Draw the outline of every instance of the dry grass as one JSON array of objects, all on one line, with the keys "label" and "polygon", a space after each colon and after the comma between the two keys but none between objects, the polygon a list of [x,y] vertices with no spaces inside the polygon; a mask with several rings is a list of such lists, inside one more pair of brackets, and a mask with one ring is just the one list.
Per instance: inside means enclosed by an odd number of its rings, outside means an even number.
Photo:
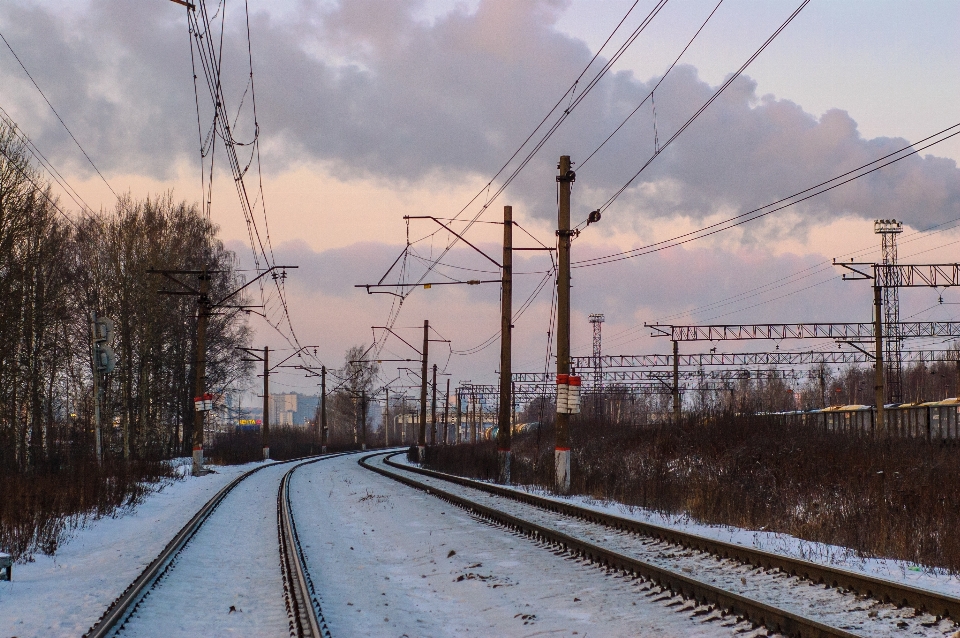
[{"label": "dry grass", "polygon": [[[960,448],[914,440],[876,440],[783,425],[772,417],[722,415],[707,419],[688,419],[679,424],[601,429],[583,419],[573,427],[572,492],[600,499],[609,499],[667,514],[688,514],[696,521],[787,533],[803,539],[844,546],[864,556],[895,558],[960,573],[960,456]],[[515,438],[513,475],[515,482],[550,488],[553,474],[552,431],[544,430],[537,445],[536,432]],[[492,444],[430,448],[428,463],[438,469],[486,479],[496,476],[496,450]]]},{"label": "dry grass", "polygon": [[128,462],[108,457],[99,465],[91,454],[71,454],[68,450],[89,450],[91,446],[69,445],[70,441],[57,441],[47,458],[22,471],[11,465],[0,467],[0,550],[10,554],[18,561],[31,560],[35,553],[53,555],[68,533],[89,520],[117,515],[118,511],[140,503],[145,496],[175,478],[174,468],[168,463],[160,460],[136,460]]},{"label": "dry grass", "polygon": [[[219,433],[214,439],[209,448],[205,449],[205,455],[211,463],[222,465],[238,464],[262,460],[262,444],[260,432]],[[300,427],[281,427],[271,427],[270,436],[270,455],[272,459],[281,461],[319,454],[321,447],[315,438],[311,429]],[[328,446],[328,451],[341,451],[351,449],[359,449],[359,445],[341,445],[339,446]]]}]

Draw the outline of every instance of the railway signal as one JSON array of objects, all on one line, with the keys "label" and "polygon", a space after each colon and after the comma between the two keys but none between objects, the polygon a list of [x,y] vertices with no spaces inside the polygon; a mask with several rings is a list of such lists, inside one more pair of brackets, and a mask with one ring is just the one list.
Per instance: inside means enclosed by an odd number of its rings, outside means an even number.
[{"label": "railway signal", "polygon": [[[116,356],[109,343],[113,339],[114,323],[111,319],[104,317],[98,317],[95,310],[91,314],[92,350],[92,366],[94,406],[95,442],[95,452],[98,463],[102,463],[102,437],[100,408],[103,394],[104,377],[114,370],[116,363]],[[125,427],[124,433],[125,457],[129,455],[128,438],[128,431]]]}]

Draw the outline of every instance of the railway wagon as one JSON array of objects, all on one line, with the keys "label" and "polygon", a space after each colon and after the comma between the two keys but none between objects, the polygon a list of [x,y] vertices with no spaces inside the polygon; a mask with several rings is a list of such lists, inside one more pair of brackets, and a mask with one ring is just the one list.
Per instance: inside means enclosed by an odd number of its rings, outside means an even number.
[{"label": "railway wagon", "polygon": [[[960,441],[960,398],[950,398],[941,401],[895,404],[886,404],[883,409],[888,433],[893,436],[908,438],[923,438],[929,440]],[[871,434],[875,433],[876,411],[873,405],[845,405],[813,410],[776,413],[787,422],[821,427],[827,430],[855,434]]]}]

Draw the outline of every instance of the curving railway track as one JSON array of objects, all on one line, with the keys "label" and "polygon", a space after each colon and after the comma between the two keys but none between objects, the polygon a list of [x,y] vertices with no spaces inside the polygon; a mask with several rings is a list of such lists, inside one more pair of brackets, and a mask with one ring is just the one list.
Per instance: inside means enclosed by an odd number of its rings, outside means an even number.
[{"label": "curving railway track", "polygon": [[[194,574],[181,575],[180,571],[189,571],[190,563],[183,555],[189,551],[210,552],[209,547],[193,548],[202,532],[215,523],[222,504],[229,498],[239,498],[237,488],[255,477],[282,471],[285,466],[294,465],[282,474],[276,495],[277,511],[276,525],[282,588],[289,635],[299,638],[320,638],[330,636],[304,563],[304,558],[290,504],[289,483],[294,472],[305,465],[344,455],[331,454],[261,466],[236,478],[218,492],[195,514],[162,551],[109,607],[93,627],[87,631],[84,638],[105,638],[123,635],[150,635],[158,630],[163,636],[165,622],[140,622],[140,616],[150,617],[150,606],[164,606],[151,600],[170,596],[170,590],[185,589],[188,596],[196,596],[197,582]],[[176,615],[176,611],[167,607],[159,611],[160,617]],[[215,533],[200,541],[207,544],[220,542]],[[231,606],[230,613],[243,611]],[[229,526],[231,521],[220,522]]]},{"label": "curving railway track", "polygon": [[740,545],[731,544],[580,507],[567,502],[395,462],[386,453],[361,457],[361,466],[459,506],[479,518],[520,533],[566,555],[587,560],[616,573],[643,579],[662,591],[680,595],[700,608],[693,614],[717,621],[731,617],[749,620],[754,626],[788,636],[953,636],[960,618],[960,600],[946,595]]}]

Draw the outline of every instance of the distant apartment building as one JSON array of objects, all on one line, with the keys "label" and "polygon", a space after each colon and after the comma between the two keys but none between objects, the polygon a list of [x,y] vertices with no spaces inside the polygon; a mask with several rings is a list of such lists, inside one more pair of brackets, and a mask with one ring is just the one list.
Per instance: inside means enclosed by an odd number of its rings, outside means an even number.
[{"label": "distant apartment building", "polygon": [[317,396],[304,395],[299,393],[290,393],[286,394],[271,394],[269,404],[271,425],[282,426],[304,426],[308,424],[314,419],[319,400]]}]

